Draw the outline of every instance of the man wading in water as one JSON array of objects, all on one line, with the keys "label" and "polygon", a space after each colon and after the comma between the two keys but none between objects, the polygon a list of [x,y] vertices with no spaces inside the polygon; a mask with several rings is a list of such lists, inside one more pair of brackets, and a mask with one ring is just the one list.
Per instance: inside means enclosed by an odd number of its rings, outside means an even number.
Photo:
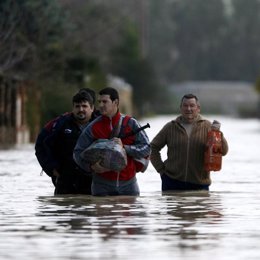
[{"label": "man wading in water", "polygon": [[[148,158],[150,154],[150,147],[148,138],[145,131],[141,131],[134,135],[121,139],[120,137],[130,132],[135,131],[141,126],[139,124],[134,118],[123,115],[119,112],[119,96],[117,91],[113,88],[105,88],[99,92],[99,97],[98,99],[101,116],[88,125],[79,138],[74,151],[74,159],[82,169],[93,172],[92,194],[100,196],[107,195],[139,195],[139,189],[136,177],[136,172],[143,171],[144,166],[141,161],[142,158]],[[119,126],[119,134],[114,136],[113,140],[121,146],[125,151],[127,155],[127,166],[122,171],[118,172],[102,167],[99,162],[92,164],[87,161],[87,158],[82,157],[82,152],[87,148],[95,141],[99,139],[110,139],[113,134],[113,130]],[[122,122],[122,127],[120,127],[120,122]],[[127,117],[127,122],[125,121]]]},{"label": "man wading in water", "polygon": [[51,177],[55,188],[55,194],[91,194],[91,189],[92,177],[91,173],[86,172],[79,168],[73,159],[73,150],[77,140],[83,129],[87,126],[89,122],[95,118],[94,112],[94,101],[89,92],[82,89],[72,99],[73,108],[71,113],[66,113],[48,122],[38,136],[35,146],[36,156],[44,172]]}]

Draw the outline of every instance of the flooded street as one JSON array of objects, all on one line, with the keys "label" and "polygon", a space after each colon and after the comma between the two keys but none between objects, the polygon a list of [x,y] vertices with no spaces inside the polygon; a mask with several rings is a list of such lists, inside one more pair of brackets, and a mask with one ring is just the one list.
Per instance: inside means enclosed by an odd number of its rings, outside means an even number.
[{"label": "flooded street", "polygon": [[[260,259],[260,161],[259,157],[260,137],[260,121],[253,119],[239,119],[220,117],[208,117],[212,120],[216,119],[223,123],[221,127],[229,144],[230,149],[228,155],[224,157],[222,171],[212,173],[212,184],[209,192],[204,191],[190,192],[175,192],[162,195],[160,189],[160,178],[150,163],[146,173],[138,173],[138,179],[141,192],[140,197],[127,197],[53,196],[53,189],[50,179],[44,174],[40,176],[41,169],[34,155],[34,149],[33,144],[6,151],[0,151],[0,189],[1,193],[0,204],[0,259],[7,260],[26,259],[51,259],[55,260],[82,259],[162,259],[171,259],[178,260],[182,259],[219,260],[233,259],[240,260]],[[143,124],[150,123],[151,127],[147,132],[151,140],[161,127],[173,117],[165,116],[143,120]]]}]

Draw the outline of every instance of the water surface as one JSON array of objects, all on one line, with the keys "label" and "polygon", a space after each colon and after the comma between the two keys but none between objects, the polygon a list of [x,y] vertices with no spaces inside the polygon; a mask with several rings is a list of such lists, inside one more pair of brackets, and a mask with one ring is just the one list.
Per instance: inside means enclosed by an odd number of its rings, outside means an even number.
[{"label": "water surface", "polygon": [[[142,195],[138,197],[119,196],[115,197],[68,196],[53,196],[53,189],[50,179],[44,174],[40,175],[41,170],[34,156],[33,145],[18,147],[14,150],[0,151],[0,189],[1,193],[0,222],[0,259],[10,260],[23,259],[64,259],[145,259],[198,259],[202,260],[227,259],[260,259],[260,170],[259,150],[260,144],[260,122],[253,119],[244,120],[240,119],[212,117],[221,121],[223,130],[230,146],[229,154],[223,159],[223,167],[221,172],[212,172],[213,183],[209,191],[161,193],[159,176],[150,164],[146,173],[138,173],[138,179]],[[165,116],[145,120],[152,126],[147,132],[151,140],[159,130],[171,117]]]}]

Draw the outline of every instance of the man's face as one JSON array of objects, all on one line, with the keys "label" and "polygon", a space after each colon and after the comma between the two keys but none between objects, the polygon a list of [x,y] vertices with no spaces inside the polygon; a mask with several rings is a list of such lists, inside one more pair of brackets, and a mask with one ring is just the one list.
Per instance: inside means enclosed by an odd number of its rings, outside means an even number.
[{"label": "man's face", "polygon": [[195,98],[186,99],[184,98],[180,107],[180,110],[182,115],[185,119],[187,122],[192,123],[196,117],[197,117],[200,112],[200,107],[197,103]]},{"label": "man's face", "polygon": [[112,117],[117,113],[118,107],[118,101],[117,99],[113,101],[110,99],[110,95],[100,95],[98,99],[100,113],[103,115],[110,117]]},{"label": "man's face", "polygon": [[79,121],[84,123],[89,121],[93,112],[94,108],[94,106],[91,107],[91,106],[88,101],[83,101],[79,103],[73,103],[73,108],[72,112],[75,118]]}]

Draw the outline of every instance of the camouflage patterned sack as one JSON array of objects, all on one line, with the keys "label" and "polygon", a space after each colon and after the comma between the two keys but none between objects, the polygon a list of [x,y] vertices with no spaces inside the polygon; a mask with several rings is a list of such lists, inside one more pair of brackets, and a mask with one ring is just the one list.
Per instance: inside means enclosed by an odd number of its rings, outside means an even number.
[{"label": "camouflage patterned sack", "polygon": [[118,144],[112,140],[106,139],[99,139],[96,141],[83,151],[81,155],[85,160],[91,164],[95,164],[98,161],[100,161],[100,165],[111,170],[112,171],[120,171],[124,169],[126,167],[127,163],[127,157],[125,149],[123,148]]}]

